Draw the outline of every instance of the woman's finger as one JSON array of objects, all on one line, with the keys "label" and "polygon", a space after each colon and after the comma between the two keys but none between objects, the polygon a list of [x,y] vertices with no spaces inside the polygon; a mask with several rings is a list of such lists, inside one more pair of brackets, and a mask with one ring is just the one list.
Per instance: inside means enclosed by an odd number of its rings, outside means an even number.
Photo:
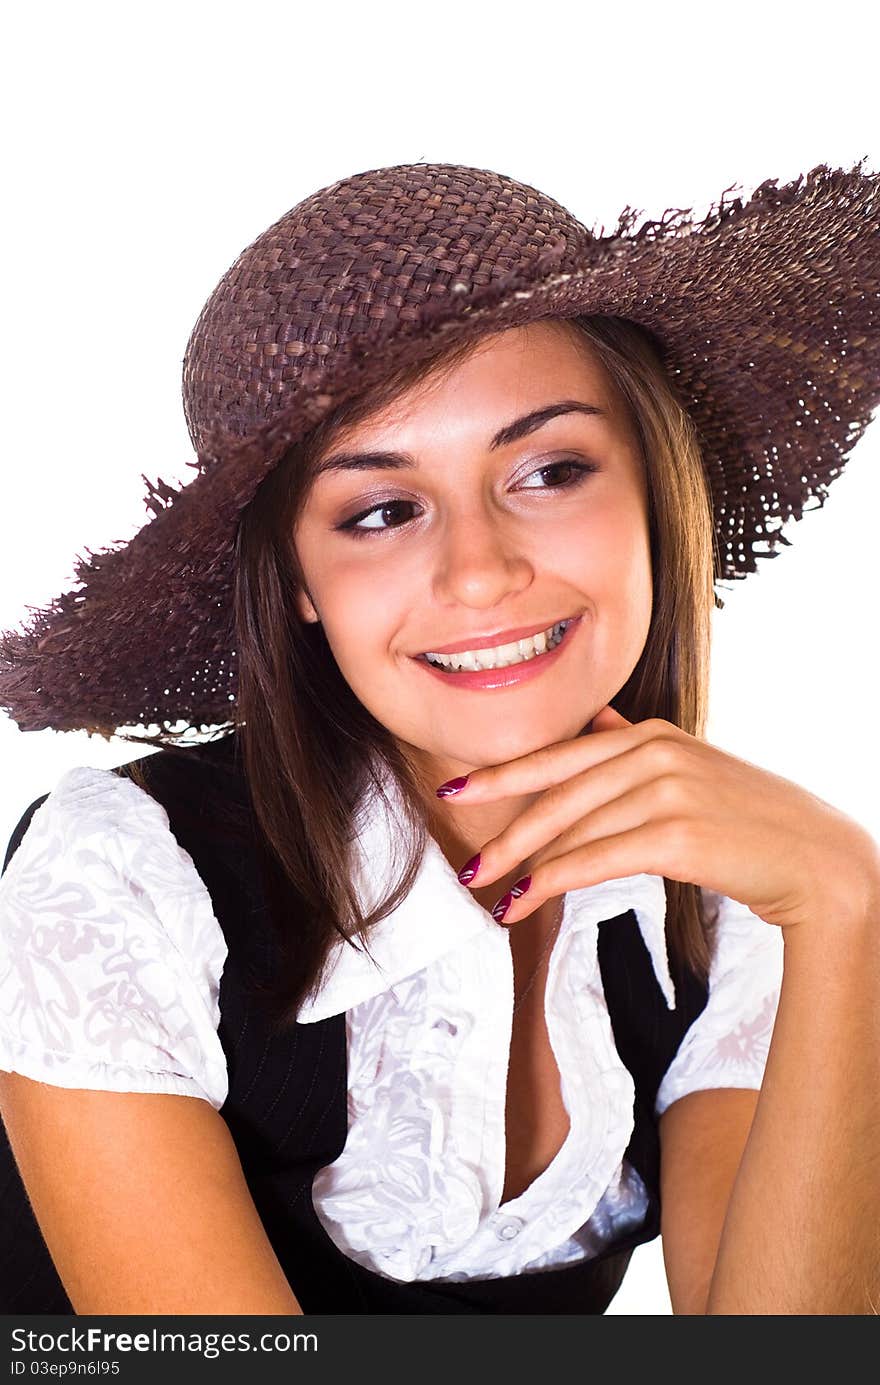
[{"label": "woman's finger", "polygon": [[[482,886],[505,875],[522,861],[536,864],[548,850],[555,855],[557,839],[585,838],[586,821],[603,805],[620,799],[637,786],[662,780],[656,791],[658,809],[673,811],[683,799],[676,782],[675,767],[680,757],[664,741],[644,740],[602,762],[595,764],[547,790],[495,837],[483,844],[479,853],[462,867],[459,876],[462,884]],[[601,830],[619,830],[612,825]]]},{"label": "woman's finger", "polygon": [[554,859],[545,861],[534,873],[534,893],[531,885],[518,897],[514,897],[515,885],[492,909],[493,918],[507,926],[514,926],[546,901],[569,891],[640,873],[670,875],[659,866],[680,830],[674,823],[651,819],[621,832],[597,838]]},{"label": "woman's finger", "polygon": [[683,734],[669,723],[657,718],[639,723],[577,736],[571,740],[554,743],[507,762],[473,770],[463,781],[456,779],[439,786],[436,791],[438,797],[475,804],[537,792],[570,779],[580,771],[609,759],[631,747],[653,738],[677,738]]}]

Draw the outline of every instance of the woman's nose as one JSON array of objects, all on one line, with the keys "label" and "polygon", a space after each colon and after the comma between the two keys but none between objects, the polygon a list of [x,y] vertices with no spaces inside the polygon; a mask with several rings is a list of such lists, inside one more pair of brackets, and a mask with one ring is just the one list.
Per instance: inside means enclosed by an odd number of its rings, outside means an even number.
[{"label": "woman's nose", "polygon": [[439,598],[466,604],[492,605],[503,599],[506,592],[520,590],[531,582],[533,575],[533,563],[523,544],[522,534],[485,511],[472,511],[466,516],[450,517],[439,547],[435,586]]}]

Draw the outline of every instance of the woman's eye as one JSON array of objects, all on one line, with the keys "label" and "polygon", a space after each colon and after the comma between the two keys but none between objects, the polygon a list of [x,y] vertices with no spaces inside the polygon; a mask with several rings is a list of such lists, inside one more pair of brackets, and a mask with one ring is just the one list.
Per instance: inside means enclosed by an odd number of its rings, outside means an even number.
[{"label": "woman's eye", "polygon": [[[357,537],[382,533],[403,526],[399,524],[387,525],[383,523],[364,524],[365,520],[415,506],[415,502],[399,499],[388,499],[340,524],[336,528]],[[571,489],[583,482],[588,475],[599,470],[596,464],[566,459],[546,464],[530,474],[529,478],[562,471],[562,480],[550,485],[541,486],[537,489],[552,490]],[[531,486],[524,486],[529,491],[537,488]]]},{"label": "woman's eye", "polygon": [[396,525],[382,525],[374,524],[367,526],[361,522],[373,516],[380,516],[397,510],[401,507],[413,506],[415,503],[398,499],[385,501],[378,505],[353,517],[337,527],[342,530],[358,535],[382,532],[390,528],[400,527]]},{"label": "woman's eye", "polygon": [[578,462],[572,459],[568,459],[546,464],[531,475],[542,475],[547,472],[553,472],[561,469],[575,473],[572,477],[548,488],[552,489],[560,489],[579,484],[583,480],[585,475],[597,471],[598,467],[594,464]]}]

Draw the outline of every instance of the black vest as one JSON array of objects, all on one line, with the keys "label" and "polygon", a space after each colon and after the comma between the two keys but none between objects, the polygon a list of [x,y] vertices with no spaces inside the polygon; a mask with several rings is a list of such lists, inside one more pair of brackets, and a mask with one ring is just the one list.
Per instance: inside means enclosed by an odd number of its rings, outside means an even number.
[{"label": "black vest", "polygon": [[[314,1175],[341,1155],[347,1135],[347,1051],[344,1013],[276,1033],[251,993],[250,978],[270,976],[275,936],[270,911],[283,907],[283,888],[258,844],[235,734],[185,751],[160,751],[136,762],[146,774],[150,794],[166,809],[174,837],[189,854],[209,893],[228,948],[220,989],[220,1039],[228,1066],[229,1092],[221,1112],[233,1136],[250,1192],[285,1275],[305,1313],[336,1314],[382,1313],[604,1313],[622,1280],[635,1246],[654,1239],[660,1232],[659,1149],[654,1103],[658,1086],[688,1029],[707,1003],[707,988],[688,971],[671,966],[678,1008],[668,1011],[632,910],[600,923],[597,949],[615,1044],[635,1084],[634,1130],[625,1155],[643,1179],[650,1201],[644,1221],[586,1261],[514,1276],[445,1283],[434,1281],[399,1283],[356,1264],[335,1246],[319,1221],[310,1195]],[[34,1217],[0,1121],[0,1314],[74,1313]],[[44,795],[28,806],[10,838],[3,871],[17,848]],[[284,918],[297,916],[288,896]],[[251,827],[236,826],[236,809]],[[112,771],[126,776],[129,764]]]}]

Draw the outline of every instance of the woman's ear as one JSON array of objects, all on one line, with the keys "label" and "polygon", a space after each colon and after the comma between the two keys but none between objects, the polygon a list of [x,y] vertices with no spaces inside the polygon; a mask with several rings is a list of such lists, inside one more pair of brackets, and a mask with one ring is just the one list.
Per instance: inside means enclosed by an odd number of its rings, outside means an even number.
[{"label": "woman's ear", "polygon": [[311,623],[320,622],[320,617],[307,591],[303,588],[297,591],[295,598],[296,608],[298,613],[303,621]]}]

